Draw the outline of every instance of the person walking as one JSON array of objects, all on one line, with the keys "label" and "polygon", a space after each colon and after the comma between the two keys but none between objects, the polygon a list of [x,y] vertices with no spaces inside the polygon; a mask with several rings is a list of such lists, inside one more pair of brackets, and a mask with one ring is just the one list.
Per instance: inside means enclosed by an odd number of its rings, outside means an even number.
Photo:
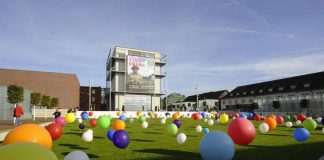
[{"label": "person walking", "polygon": [[15,124],[15,125],[19,125],[20,123],[20,117],[24,115],[24,112],[22,106],[19,104],[18,103],[15,109],[14,108],[14,113],[16,117]]},{"label": "person walking", "polygon": [[56,110],[53,114],[55,118],[56,120],[56,118],[61,116],[61,111],[60,113],[59,108],[57,109]]}]

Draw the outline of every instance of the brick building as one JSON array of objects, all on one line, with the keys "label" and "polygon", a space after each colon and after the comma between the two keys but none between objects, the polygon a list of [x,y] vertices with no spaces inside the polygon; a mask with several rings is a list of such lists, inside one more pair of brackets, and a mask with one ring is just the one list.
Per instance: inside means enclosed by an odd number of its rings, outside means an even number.
[{"label": "brick building", "polygon": [[101,106],[101,96],[102,91],[101,87],[91,87],[91,98],[90,96],[91,101],[91,105],[89,108],[89,86],[80,86],[80,110],[86,110],[99,111],[103,110]]}]

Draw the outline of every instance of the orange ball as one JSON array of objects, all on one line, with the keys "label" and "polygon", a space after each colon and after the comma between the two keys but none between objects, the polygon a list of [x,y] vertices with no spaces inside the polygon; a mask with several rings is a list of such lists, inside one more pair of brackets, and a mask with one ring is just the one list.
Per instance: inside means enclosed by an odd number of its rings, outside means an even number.
[{"label": "orange ball", "polygon": [[34,143],[39,144],[49,149],[53,148],[52,147],[52,140],[51,136],[48,131],[44,128],[38,125],[32,124],[25,124],[15,128],[8,133],[4,139],[3,144],[11,144],[21,142],[30,142]]},{"label": "orange ball", "polygon": [[276,116],[272,114],[273,115],[268,116],[276,120]]},{"label": "orange ball", "polygon": [[269,128],[269,131],[271,131],[276,128],[277,123],[275,119],[270,116],[271,117],[266,118],[263,122],[268,124]]},{"label": "orange ball", "polygon": [[116,120],[113,125],[115,131],[120,130],[125,130],[125,122],[121,120]]},{"label": "orange ball", "polygon": [[175,114],[172,115],[172,119],[175,120],[179,119],[180,117],[180,115],[175,113]]},{"label": "orange ball", "polygon": [[119,110],[117,113],[117,116],[120,116],[121,114],[121,112]]}]

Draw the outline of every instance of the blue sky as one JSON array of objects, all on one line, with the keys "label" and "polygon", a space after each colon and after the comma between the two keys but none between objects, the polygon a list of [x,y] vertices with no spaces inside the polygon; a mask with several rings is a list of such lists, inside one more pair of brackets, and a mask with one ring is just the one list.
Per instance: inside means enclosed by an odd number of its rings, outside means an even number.
[{"label": "blue sky", "polygon": [[198,92],[226,89],[230,90],[237,86],[252,83],[320,71],[324,71],[324,1],[318,0],[311,1],[305,0],[273,0],[269,1],[253,0],[170,0],[104,1],[86,1],[82,0],[60,1],[46,1],[40,0],[24,1],[1,0],[0,5],[0,68],[6,68],[76,73],[79,78],[81,85],[87,85],[89,76],[92,76],[93,85],[105,86],[105,66],[109,49],[115,45],[157,51],[167,55],[167,63],[165,70],[168,74],[167,92],[180,92],[189,95],[195,93],[194,87],[198,86]]}]

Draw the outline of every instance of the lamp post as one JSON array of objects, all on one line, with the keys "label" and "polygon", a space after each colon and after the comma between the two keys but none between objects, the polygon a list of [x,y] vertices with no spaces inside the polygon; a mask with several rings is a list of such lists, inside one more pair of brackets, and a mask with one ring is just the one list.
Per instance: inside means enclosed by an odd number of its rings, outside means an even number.
[{"label": "lamp post", "polygon": [[198,108],[199,110],[199,100],[198,87],[195,88],[197,96],[196,97],[196,112]]}]

